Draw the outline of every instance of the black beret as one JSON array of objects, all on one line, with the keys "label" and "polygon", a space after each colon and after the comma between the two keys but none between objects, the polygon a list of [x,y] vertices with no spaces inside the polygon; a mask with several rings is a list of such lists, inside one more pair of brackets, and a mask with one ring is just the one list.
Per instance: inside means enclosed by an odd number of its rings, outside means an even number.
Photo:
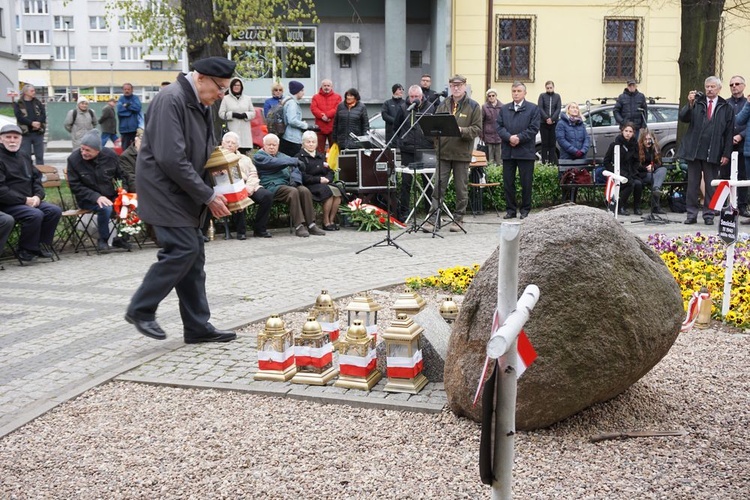
[{"label": "black beret", "polygon": [[194,62],[193,65],[194,70],[204,75],[221,78],[232,78],[236,66],[235,62],[225,58],[219,57],[209,57]]}]

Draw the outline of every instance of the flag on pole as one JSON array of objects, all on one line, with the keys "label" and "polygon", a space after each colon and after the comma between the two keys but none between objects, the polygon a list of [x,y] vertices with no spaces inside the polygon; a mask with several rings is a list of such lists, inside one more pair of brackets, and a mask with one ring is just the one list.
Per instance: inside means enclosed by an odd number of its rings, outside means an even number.
[{"label": "flag on pole", "polygon": [[718,185],[710,202],[709,207],[712,210],[719,210],[723,207],[726,200],[730,193],[730,188],[728,180],[722,180]]},{"label": "flag on pole", "polygon": [[613,177],[607,177],[605,189],[605,197],[608,204],[612,203],[617,194],[616,191],[617,184]]},{"label": "flag on pole", "polygon": [[526,370],[533,362],[537,358],[537,354],[524,331],[522,329],[517,339],[517,379],[521,377]]}]

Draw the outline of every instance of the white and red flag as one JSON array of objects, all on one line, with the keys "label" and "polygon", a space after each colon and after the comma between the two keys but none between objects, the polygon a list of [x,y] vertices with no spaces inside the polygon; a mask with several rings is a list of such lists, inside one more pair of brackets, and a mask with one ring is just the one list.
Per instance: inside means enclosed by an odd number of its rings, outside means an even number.
[{"label": "white and red flag", "polygon": [[730,193],[730,189],[729,182],[723,179],[718,185],[715,190],[714,194],[710,202],[709,207],[712,210],[719,210],[723,207],[726,200]]},{"label": "white and red flag", "polygon": [[618,185],[613,177],[607,177],[605,188],[605,197],[608,204],[612,203],[614,198],[616,198],[618,194]]}]

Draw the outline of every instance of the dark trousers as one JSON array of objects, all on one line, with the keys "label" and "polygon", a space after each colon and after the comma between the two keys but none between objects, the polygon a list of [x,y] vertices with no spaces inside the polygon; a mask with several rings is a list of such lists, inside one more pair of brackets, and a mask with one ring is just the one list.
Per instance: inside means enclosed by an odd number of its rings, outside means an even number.
[{"label": "dark trousers", "polygon": [[134,132],[121,132],[121,145],[122,151],[125,151],[134,140],[136,135],[136,131],[132,131]]},{"label": "dark trousers", "polygon": [[[266,231],[268,222],[270,215],[271,206],[273,202],[273,194],[265,188],[260,188],[250,197],[256,205],[256,214],[253,229],[255,233],[262,233]],[[246,210],[241,210],[233,213],[233,220],[237,234],[246,234]]]},{"label": "dark trousers", "polygon": [[44,133],[39,133],[31,132],[24,135],[22,140],[21,149],[23,151],[31,157],[32,155],[32,148],[36,165],[44,165]]},{"label": "dark trousers", "polygon": [[637,177],[632,178],[628,178],[628,182],[620,185],[619,204],[619,208],[625,209],[628,201],[631,194],[633,194],[634,200],[633,205],[634,209],[640,208],[642,197],[643,187],[644,187],[642,178]]},{"label": "dark trousers", "polygon": [[1,253],[12,231],[15,224],[15,219],[11,216],[3,212],[0,212],[0,253]]},{"label": "dark trousers", "polygon": [[300,152],[301,148],[301,144],[297,144],[286,140],[280,137],[279,151],[293,158]]},{"label": "dark trousers", "polygon": [[209,325],[210,313],[206,295],[205,283],[206,277],[204,269],[205,259],[204,242],[200,231],[193,227],[173,227],[153,226],[161,248],[157,254],[157,262],[150,267],[145,276],[142,283],[133,296],[127,311],[129,315],[137,319],[149,321],[155,320],[157,308],[162,300],[174,289],[179,300],[179,309],[183,324],[185,338],[206,334],[212,329]]},{"label": "dark trousers", "polygon": [[[401,172],[401,182],[399,188],[399,205],[398,212],[399,220],[404,220],[408,215],[410,211],[412,197],[417,198],[412,192],[414,178],[413,174]],[[411,168],[411,164],[414,163],[415,157],[414,153],[401,152],[401,165],[407,168]],[[424,207],[426,211],[430,209],[430,203],[429,201],[432,197],[432,188],[428,188],[426,203]],[[428,181],[428,176],[422,173],[422,182],[426,184]]]},{"label": "dark trousers", "polygon": [[32,252],[38,252],[40,249],[40,243],[51,246],[53,242],[55,231],[62,214],[61,208],[55,205],[42,201],[38,207],[31,207],[27,205],[20,205],[2,206],[2,211],[14,218],[16,222],[21,223],[21,230],[19,238],[19,248]]},{"label": "dark trousers", "polygon": [[703,177],[705,188],[703,215],[703,219],[713,219],[715,215],[714,211],[709,208],[710,202],[716,188],[710,184],[719,174],[719,165],[717,164],[699,160],[688,161],[688,178],[686,198],[687,219],[697,219],[699,208],[698,202],[700,191],[700,187],[701,177]]},{"label": "dark trousers", "polygon": [[555,164],[556,166],[558,160],[556,150],[556,137],[555,133],[556,127],[556,122],[550,125],[545,122],[540,123],[541,147],[541,162],[544,163]]},{"label": "dark trousers", "polygon": [[503,179],[506,204],[506,212],[510,214],[517,214],[516,188],[515,184],[516,170],[518,170],[521,184],[522,194],[520,210],[521,214],[527,214],[531,211],[532,195],[532,190],[534,167],[534,160],[526,160],[508,159],[503,161]]},{"label": "dark trousers", "polygon": [[90,210],[96,214],[97,218],[97,228],[99,235],[99,239],[105,241],[105,242],[109,240],[110,231],[109,226],[109,222],[111,218],[113,210],[113,206],[100,207],[95,203],[88,203],[84,202],[79,204],[79,208],[86,210]]}]

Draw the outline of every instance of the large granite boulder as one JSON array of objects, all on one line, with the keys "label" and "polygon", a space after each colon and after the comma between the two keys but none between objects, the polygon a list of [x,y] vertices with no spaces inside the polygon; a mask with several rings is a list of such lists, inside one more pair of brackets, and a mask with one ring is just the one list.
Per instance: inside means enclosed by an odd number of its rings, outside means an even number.
[{"label": "large granite boulder", "polygon": [[[665,356],[678,335],[684,312],[679,287],[660,258],[639,239],[624,229],[612,216],[601,210],[569,204],[544,211],[526,220],[521,228],[518,295],[531,283],[540,288],[540,298],[524,329],[539,356],[518,381],[516,424],[519,430],[530,430],[548,426],[599,402],[606,401],[621,393],[643,376]],[[481,401],[474,407],[472,401],[485,357],[496,302],[498,255],[497,249],[480,269],[468,290],[452,333],[445,365],[444,383],[450,406],[454,413],[480,421]]]}]

